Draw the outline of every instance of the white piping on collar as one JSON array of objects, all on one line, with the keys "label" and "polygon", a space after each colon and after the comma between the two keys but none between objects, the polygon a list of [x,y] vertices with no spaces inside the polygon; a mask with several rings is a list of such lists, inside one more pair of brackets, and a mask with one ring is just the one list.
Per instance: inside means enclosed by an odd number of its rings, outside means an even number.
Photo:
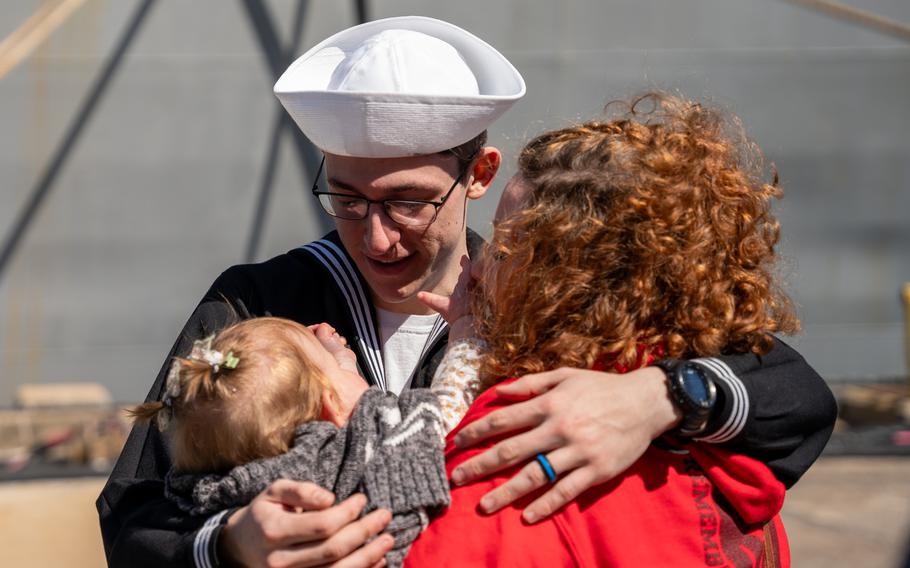
[{"label": "white piping on collar", "polygon": [[351,265],[347,257],[340,247],[328,240],[322,239],[300,247],[322,263],[332,275],[339,289],[345,297],[358,335],[357,340],[367,361],[368,369],[364,369],[373,375],[374,382],[383,390],[387,389],[380,345],[367,298],[359,279],[358,273]]},{"label": "white piping on collar", "polygon": [[409,388],[422,366],[425,358],[429,350],[448,329],[447,323],[440,314],[437,318],[431,330],[423,347],[415,367],[405,384],[405,388]]}]

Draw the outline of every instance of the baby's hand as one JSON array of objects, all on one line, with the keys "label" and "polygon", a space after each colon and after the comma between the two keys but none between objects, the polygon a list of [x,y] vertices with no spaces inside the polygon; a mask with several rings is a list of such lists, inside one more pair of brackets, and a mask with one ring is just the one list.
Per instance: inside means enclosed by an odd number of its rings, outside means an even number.
[{"label": "baby's hand", "polygon": [[347,347],[347,342],[346,338],[342,336],[328,323],[321,323],[307,327],[312,331],[319,342],[336,360],[342,369],[356,373],[358,372],[357,365],[356,356],[352,350]]},{"label": "baby's hand", "polygon": [[451,296],[446,296],[424,291],[418,292],[418,299],[427,306],[440,314],[448,323],[450,327],[450,341],[457,338],[473,336],[473,319],[471,311],[471,296],[475,281],[471,268],[471,261],[467,256],[463,256],[460,261],[462,270]]}]

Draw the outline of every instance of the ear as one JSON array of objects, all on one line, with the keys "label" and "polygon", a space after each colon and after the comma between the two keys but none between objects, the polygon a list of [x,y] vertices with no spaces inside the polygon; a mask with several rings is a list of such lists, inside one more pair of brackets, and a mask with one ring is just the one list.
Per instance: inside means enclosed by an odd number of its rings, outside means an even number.
[{"label": "ear", "polygon": [[478,199],[484,195],[492,183],[501,165],[502,159],[502,154],[497,148],[488,146],[481,149],[479,157],[475,161],[471,172],[470,182],[466,194],[469,199]]},{"label": "ear", "polygon": [[347,421],[347,416],[344,416],[340,409],[340,405],[337,397],[331,389],[325,388],[322,393],[322,410],[320,419],[326,421],[331,422],[340,428],[345,425]]}]

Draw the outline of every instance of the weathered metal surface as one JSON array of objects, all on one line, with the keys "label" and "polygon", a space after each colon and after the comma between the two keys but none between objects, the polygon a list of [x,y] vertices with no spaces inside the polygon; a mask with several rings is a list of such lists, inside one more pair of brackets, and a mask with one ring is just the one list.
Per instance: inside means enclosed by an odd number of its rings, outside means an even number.
[{"label": "weathered metal surface", "polygon": [[[485,232],[521,141],[544,129],[596,114],[606,101],[652,87],[678,89],[692,97],[714,99],[737,113],[780,171],[786,196],[778,208],[783,227],[783,269],[800,308],[805,332],[793,342],[828,380],[875,380],[905,375],[904,321],[899,289],[910,277],[910,50],[900,41],[781,2],[750,1],[530,2],[526,1],[433,3],[400,0],[370,4],[372,17],[417,13],[448,19],[491,41],[523,70],[529,95],[491,131],[491,141],[506,152],[504,173],[486,198],[469,209],[472,225]],[[29,382],[100,380],[118,401],[142,399],[180,327],[209,283],[226,267],[244,258],[275,115],[270,76],[256,35],[240,3],[203,0],[187,3],[158,2],[129,54],[0,285],[0,405],[10,403],[17,386]],[[93,0],[86,3],[26,61],[0,80],[0,236],[6,233],[136,4]],[[264,259],[318,236],[321,230],[305,192],[307,179],[285,135],[258,257]],[[344,2],[312,2],[304,23],[301,50],[355,20],[353,4]],[[910,4],[902,0],[861,0],[850,4],[910,23]],[[10,33],[35,10],[35,1],[5,1],[0,36]],[[282,41],[287,42],[296,3],[269,1]]]}]

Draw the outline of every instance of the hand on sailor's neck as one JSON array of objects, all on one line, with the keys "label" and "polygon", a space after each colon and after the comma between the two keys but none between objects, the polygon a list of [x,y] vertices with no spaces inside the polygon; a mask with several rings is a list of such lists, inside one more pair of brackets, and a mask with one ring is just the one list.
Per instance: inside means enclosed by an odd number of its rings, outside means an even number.
[{"label": "hand on sailor's neck", "polygon": [[456,340],[475,336],[473,316],[471,310],[471,299],[472,291],[476,283],[476,271],[472,271],[472,263],[468,256],[464,255],[460,260],[460,271],[458,279],[451,294],[447,295],[423,291],[418,293],[418,298],[425,306],[442,315],[450,326],[449,337],[450,344]]}]

